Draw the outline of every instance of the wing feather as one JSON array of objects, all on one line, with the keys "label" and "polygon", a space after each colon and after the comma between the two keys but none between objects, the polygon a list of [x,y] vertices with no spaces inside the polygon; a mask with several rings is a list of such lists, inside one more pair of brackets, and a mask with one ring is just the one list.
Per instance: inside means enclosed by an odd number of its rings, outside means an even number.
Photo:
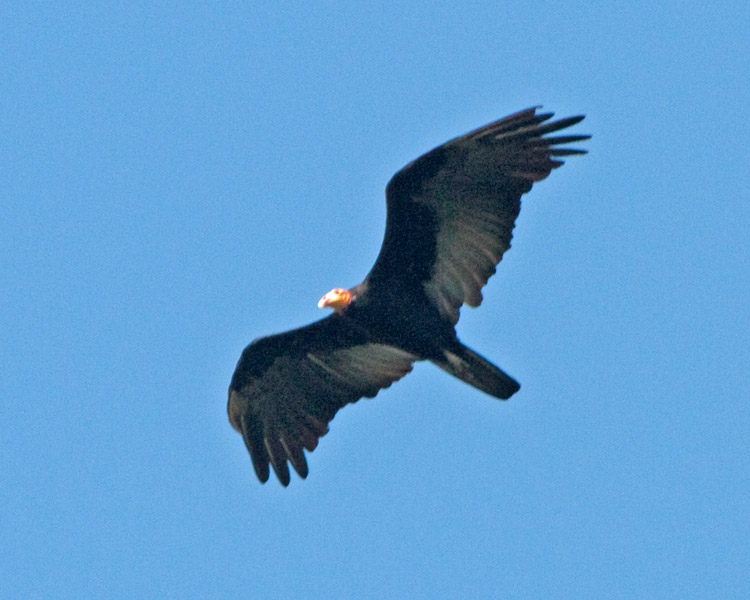
[{"label": "wing feather", "polygon": [[520,197],[529,191],[534,183],[545,178],[564,161],[552,158],[583,154],[583,150],[558,146],[588,139],[588,135],[546,135],[574,125],[584,118],[579,116],[552,121],[553,113],[538,113],[536,107],[516,113],[447,142],[407,165],[391,179],[386,190],[388,209],[385,239],[379,256],[368,277],[371,295],[386,286],[412,289],[419,284],[444,318],[455,325],[462,305],[478,306],[482,301],[481,290],[493,274],[504,253],[510,248],[513,228],[520,209]]},{"label": "wing feather", "polygon": [[308,467],[304,451],[312,452],[317,446],[319,438],[327,433],[329,423],[342,407],[363,397],[372,397],[411,371],[413,363],[418,357],[396,347],[372,342],[344,317],[333,315],[309,326],[255,341],[245,349],[236,368],[229,390],[228,411],[230,422],[243,437],[257,475],[261,482],[267,481],[271,467],[284,487],[290,482],[289,462],[301,477],[307,477]]}]

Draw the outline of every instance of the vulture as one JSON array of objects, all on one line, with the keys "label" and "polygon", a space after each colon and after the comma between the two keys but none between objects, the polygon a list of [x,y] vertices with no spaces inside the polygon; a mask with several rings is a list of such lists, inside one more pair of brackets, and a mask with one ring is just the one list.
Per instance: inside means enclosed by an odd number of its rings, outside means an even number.
[{"label": "vulture", "polygon": [[455,329],[461,306],[477,307],[482,301],[482,290],[510,245],[514,223],[519,213],[521,196],[563,164],[561,157],[586,153],[566,145],[588,139],[588,135],[549,135],[581,122],[583,115],[552,121],[553,113],[540,113],[537,106],[505,117],[445,143],[409,163],[392,177],[386,188],[387,215],[385,237],[377,259],[364,281],[350,289],[336,288],[322,297],[317,306],[334,310],[331,315],[304,327],[257,339],[244,349],[234,372],[228,391],[228,417],[233,428],[242,435],[258,479],[265,484],[271,467],[283,486],[290,482],[289,462],[302,479],[309,475],[305,451],[313,452],[335,414],[346,405],[376,394],[411,371],[415,361],[428,360],[459,379],[495,398],[508,399],[521,387],[513,378],[459,341]]}]

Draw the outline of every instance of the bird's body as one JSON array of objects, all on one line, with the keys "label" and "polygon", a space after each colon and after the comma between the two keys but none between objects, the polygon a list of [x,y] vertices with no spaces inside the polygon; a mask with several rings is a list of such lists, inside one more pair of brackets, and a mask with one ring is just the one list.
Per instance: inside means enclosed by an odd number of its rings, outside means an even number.
[{"label": "bird's body", "polygon": [[228,409],[231,425],[242,434],[260,481],[267,481],[270,463],[283,485],[289,484],[288,460],[303,478],[308,472],[303,449],[313,451],[338,409],[363,397],[370,397],[411,371],[414,361],[428,360],[471,385],[495,397],[506,399],[520,388],[517,382],[459,341],[454,328],[462,305],[477,306],[482,302],[481,290],[510,245],[512,229],[520,208],[520,197],[563,162],[551,157],[578,154],[582,151],[554,146],[580,140],[589,136],[542,137],[581,121],[581,116],[544,124],[551,116],[528,109],[459,137],[427,153],[398,172],[388,184],[386,192],[388,207],[385,238],[378,258],[364,282],[348,290],[337,288],[322,298],[318,306],[334,308],[333,314],[308,326],[256,340],[244,350],[230,384]]}]

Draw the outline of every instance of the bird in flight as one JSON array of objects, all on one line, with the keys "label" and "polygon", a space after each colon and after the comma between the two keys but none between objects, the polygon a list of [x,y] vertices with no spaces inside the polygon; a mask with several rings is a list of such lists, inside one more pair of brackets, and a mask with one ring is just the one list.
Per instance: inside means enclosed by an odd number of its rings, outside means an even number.
[{"label": "bird in flight", "polygon": [[482,301],[482,289],[509,247],[522,196],[564,162],[559,158],[587,152],[565,145],[587,139],[588,135],[549,135],[581,122],[583,115],[550,121],[553,114],[530,108],[498,120],[439,146],[404,167],[394,175],[386,187],[387,215],[385,236],[378,258],[364,281],[350,289],[336,288],[322,297],[317,306],[334,310],[329,316],[304,327],[255,340],[243,350],[229,387],[228,414],[231,425],[243,438],[259,480],[264,484],[269,479],[269,464],[284,487],[290,483],[289,462],[302,479],[309,474],[304,450],[313,451],[339,409],[364,397],[370,398],[410,372],[415,361],[427,360],[470,385],[494,397],[506,400],[521,387],[513,378],[460,342],[454,330],[463,304],[476,308]]}]

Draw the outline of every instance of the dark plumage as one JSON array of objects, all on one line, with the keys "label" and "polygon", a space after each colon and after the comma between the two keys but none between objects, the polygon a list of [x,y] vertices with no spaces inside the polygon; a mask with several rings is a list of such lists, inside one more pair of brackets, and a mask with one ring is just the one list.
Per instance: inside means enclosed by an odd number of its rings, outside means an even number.
[{"label": "dark plumage", "polygon": [[582,121],[582,115],[551,122],[552,113],[537,114],[535,107],[506,117],[439,146],[401,169],[387,185],[387,220],[385,237],[379,256],[365,280],[350,290],[336,289],[322,298],[320,305],[334,308],[335,313],[311,325],[254,341],[242,353],[229,388],[228,416],[232,425],[243,437],[259,480],[268,480],[270,463],[283,486],[289,483],[288,461],[303,479],[308,473],[304,450],[313,451],[338,409],[361,398],[372,397],[411,371],[414,361],[428,360],[473,386],[497,398],[507,399],[519,389],[519,383],[458,341],[454,328],[462,305],[477,306],[482,302],[481,290],[510,245],[513,227],[520,209],[520,197],[564,162],[556,158],[586,151],[559,146],[590,138],[586,135],[544,137]]}]

